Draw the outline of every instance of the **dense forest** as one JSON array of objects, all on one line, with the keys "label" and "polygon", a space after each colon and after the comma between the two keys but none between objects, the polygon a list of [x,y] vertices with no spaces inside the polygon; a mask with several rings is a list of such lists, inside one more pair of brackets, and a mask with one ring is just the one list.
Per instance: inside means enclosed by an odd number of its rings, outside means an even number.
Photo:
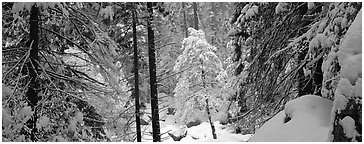
[{"label": "dense forest", "polygon": [[64,142],[68,141],[89,142],[198,141],[339,141],[343,142],[362,141],[362,90],[361,86],[362,58],[362,27],[361,2],[156,2],[2,2],[2,141],[29,142]]}]

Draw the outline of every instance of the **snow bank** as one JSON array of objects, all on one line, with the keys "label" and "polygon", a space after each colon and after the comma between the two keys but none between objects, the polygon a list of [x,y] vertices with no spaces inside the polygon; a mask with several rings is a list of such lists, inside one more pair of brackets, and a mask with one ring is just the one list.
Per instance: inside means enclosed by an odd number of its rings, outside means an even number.
[{"label": "snow bank", "polygon": [[[288,102],[285,106],[285,110],[280,112],[275,116],[263,125],[249,141],[256,142],[262,141],[275,142],[284,142],[282,141],[291,142],[321,142],[328,140],[330,120],[330,114],[332,106],[332,101],[322,98],[318,96],[311,95],[307,95]],[[284,123],[287,118],[288,117],[292,118],[288,122]]]}]

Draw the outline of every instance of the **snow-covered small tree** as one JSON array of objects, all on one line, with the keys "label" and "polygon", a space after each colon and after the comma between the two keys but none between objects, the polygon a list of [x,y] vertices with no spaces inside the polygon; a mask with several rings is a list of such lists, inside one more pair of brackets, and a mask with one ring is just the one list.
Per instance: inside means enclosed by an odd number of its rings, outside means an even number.
[{"label": "snow-covered small tree", "polygon": [[182,41],[182,54],[178,58],[173,70],[180,73],[177,78],[178,82],[174,91],[175,93],[174,97],[176,104],[176,122],[181,123],[187,123],[199,119],[208,119],[212,129],[213,138],[217,138],[211,116],[217,112],[216,109],[221,98],[218,93],[218,78],[220,73],[223,69],[221,62],[214,52],[217,51],[215,47],[207,43],[205,36],[202,30],[196,30],[192,28],[188,28],[189,36]]}]

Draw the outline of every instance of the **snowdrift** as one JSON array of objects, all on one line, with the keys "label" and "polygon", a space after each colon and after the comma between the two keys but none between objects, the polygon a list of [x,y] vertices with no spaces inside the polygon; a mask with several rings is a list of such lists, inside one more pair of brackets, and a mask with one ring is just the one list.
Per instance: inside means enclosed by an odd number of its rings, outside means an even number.
[{"label": "snowdrift", "polygon": [[328,141],[329,132],[330,128],[330,115],[332,107],[332,101],[318,96],[312,95],[306,95],[298,98],[287,103],[284,110],[280,112],[262,126],[256,133],[249,141],[252,142],[323,142]]}]

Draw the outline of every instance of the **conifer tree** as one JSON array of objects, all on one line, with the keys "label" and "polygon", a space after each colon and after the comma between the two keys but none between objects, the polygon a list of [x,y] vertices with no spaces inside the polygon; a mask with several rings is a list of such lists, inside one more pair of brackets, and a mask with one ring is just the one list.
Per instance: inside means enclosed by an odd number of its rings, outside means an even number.
[{"label": "conifer tree", "polygon": [[218,96],[217,93],[217,80],[219,73],[223,70],[222,65],[219,59],[214,52],[216,51],[216,48],[207,43],[205,37],[204,33],[200,30],[196,30],[192,28],[189,28],[190,36],[184,39],[182,43],[182,54],[178,58],[174,70],[177,71],[185,70],[178,77],[178,81],[177,85],[175,89],[176,113],[178,119],[177,122],[182,123],[187,123],[201,118],[201,116],[206,116],[201,119],[208,119],[211,126],[213,138],[215,139],[217,138],[212,120],[212,115],[214,115],[216,111],[216,104]]}]

